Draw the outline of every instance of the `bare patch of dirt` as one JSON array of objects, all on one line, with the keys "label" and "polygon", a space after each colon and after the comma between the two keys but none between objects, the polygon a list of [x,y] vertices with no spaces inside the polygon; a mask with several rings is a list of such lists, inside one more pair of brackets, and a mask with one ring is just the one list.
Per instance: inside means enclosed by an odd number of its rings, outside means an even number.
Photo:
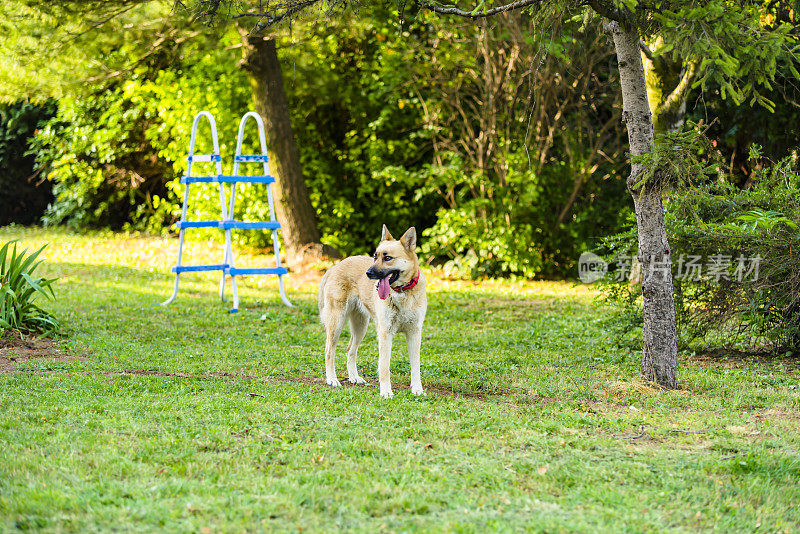
[{"label": "bare patch of dirt", "polygon": [[68,354],[58,348],[55,340],[46,338],[24,337],[17,337],[13,338],[0,338],[0,373],[6,373],[15,372],[17,365],[36,359],[43,359],[69,361],[86,361],[86,358]]},{"label": "bare patch of dirt", "polygon": [[615,399],[621,396],[630,395],[650,396],[659,395],[667,395],[688,396],[694,393],[683,385],[673,390],[668,390],[653,382],[631,380],[633,381],[613,381],[597,390],[598,396],[608,399]]},{"label": "bare patch of dirt", "polygon": [[750,364],[772,365],[781,364],[788,367],[800,369],[800,355],[787,356],[764,350],[754,351],[744,351],[733,349],[718,348],[688,356],[683,355],[679,356],[679,363],[704,367],[738,368]]}]

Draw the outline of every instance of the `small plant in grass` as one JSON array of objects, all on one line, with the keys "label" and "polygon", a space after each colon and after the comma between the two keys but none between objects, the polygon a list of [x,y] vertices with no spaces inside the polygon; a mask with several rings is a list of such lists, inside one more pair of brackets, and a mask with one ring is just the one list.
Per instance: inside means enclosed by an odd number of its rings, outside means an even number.
[{"label": "small plant in grass", "polygon": [[0,327],[4,332],[11,331],[30,334],[53,335],[60,332],[60,324],[52,315],[35,304],[36,299],[41,295],[54,300],[53,283],[57,280],[37,277],[33,274],[42,261],[35,261],[44,248],[44,246],[32,254],[26,254],[28,249],[18,252],[16,241],[9,241],[0,248]]}]

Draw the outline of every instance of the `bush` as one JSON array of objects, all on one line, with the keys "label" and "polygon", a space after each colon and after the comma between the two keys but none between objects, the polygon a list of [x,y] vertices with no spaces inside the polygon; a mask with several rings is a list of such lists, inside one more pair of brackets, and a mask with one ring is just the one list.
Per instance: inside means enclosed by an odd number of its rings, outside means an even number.
[{"label": "bush", "polygon": [[52,100],[39,105],[21,101],[0,105],[0,182],[0,222],[0,226],[12,223],[26,224],[36,224],[53,198],[51,183],[44,179],[45,175],[35,172],[35,156],[29,154],[30,143],[37,129],[55,114],[56,105]]},{"label": "bush", "polygon": [[[699,339],[714,345],[740,344],[750,348],[768,348],[794,351],[800,349],[800,215],[800,178],[795,157],[787,157],[776,164],[764,166],[753,175],[748,189],[739,189],[721,176],[679,189],[669,194],[665,204],[665,215],[673,259],[672,269],[675,282],[677,320],[683,345]],[[633,324],[640,318],[641,308],[640,288],[623,280],[606,285],[606,296],[617,303],[624,303],[624,324]],[[621,257],[637,249],[635,229],[631,229],[605,241],[619,270]],[[760,159],[757,147],[752,153],[752,159]],[[700,271],[693,269],[691,265],[700,265]]]},{"label": "bush", "polygon": [[45,225],[65,225],[71,227],[100,227],[157,231],[171,222],[174,200],[166,186],[166,181],[172,177],[170,164],[160,157],[147,135],[149,129],[158,126],[157,120],[134,102],[131,94],[123,87],[116,87],[95,95],[78,98],[62,98],[57,115],[38,132],[33,144],[39,164],[48,170],[48,178],[53,184],[54,202],[48,206],[43,218]]},{"label": "bush", "polygon": [[60,325],[52,315],[35,304],[37,297],[43,296],[54,300],[53,284],[56,279],[46,279],[34,276],[34,272],[42,261],[34,262],[45,247],[41,248],[32,254],[26,255],[27,249],[18,254],[15,240],[4,244],[0,250],[0,327],[5,331],[14,331],[31,334],[53,335],[60,331]]}]

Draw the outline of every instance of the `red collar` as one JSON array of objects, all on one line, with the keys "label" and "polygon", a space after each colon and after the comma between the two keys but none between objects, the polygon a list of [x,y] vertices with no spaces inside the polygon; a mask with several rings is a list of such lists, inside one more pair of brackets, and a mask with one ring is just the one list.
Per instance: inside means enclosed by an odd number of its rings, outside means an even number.
[{"label": "red collar", "polygon": [[393,291],[400,292],[404,292],[412,289],[418,284],[421,273],[421,270],[409,283],[404,286],[400,288],[395,288],[390,286]]}]

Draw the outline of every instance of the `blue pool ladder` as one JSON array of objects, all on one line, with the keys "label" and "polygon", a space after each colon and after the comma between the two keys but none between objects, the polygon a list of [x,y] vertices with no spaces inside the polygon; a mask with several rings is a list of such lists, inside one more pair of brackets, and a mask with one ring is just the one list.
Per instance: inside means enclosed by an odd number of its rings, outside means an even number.
[{"label": "blue pool ladder", "polygon": [[[282,276],[288,273],[280,264],[280,249],[277,235],[280,225],[275,218],[274,206],[270,184],[275,183],[275,178],[269,174],[267,150],[263,123],[259,115],[254,112],[249,112],[242,117],[239,128],[233,174],[229,176],[222,173],[221,161],[215,120],[209,112],[203,110],[195,116],[192,129],[188,157],[187,174],[179,180],[185,185],[181,220],[176,225],[179,230],[179,243],[177,263],[170,271],[176,274],[172,296],[160,305],[167,305],[174,301],[178,293],[180,274],[184,272],[211,271],[221,270],[220,289],[220,297],[224,302],[225,276],[231,276],[234,303],[230,313],[238,312],[238,291],[235,277],[242,275],[255,275],[274,274],[279,276],[279,288],[281,299],[287,306],[292,307],[285,294]],[[233,257],[231,233],[232,229],[271,229],[276,262],[276,268],[236,268],[233,264]],[[182,265],[184,231],[189,228],[219,228],[225,230],[225,242],[222,263],[209,265]],[[255,183],[266,184],[271,221],[234,221],[236,183]],[[219,185],[222,221],[186,221],[187,214],[189,187],[193,183],[215,183]],[[244,127],[249,116],[256,120],[259,130],[261,155],[241,155]],[[197,129],[200,119],[204,115],[209,121],[211,128],[214,154],[194,155],[194,149]],[[262,162],[264,167],[264,174],[253,176],[238,175],[239,163]],[[216,164],[216,175],[208,176],[192,176],[192,163],[212,162]],[[231,184],[230,204],[227,204],[224,186],[227,182]]]}]

